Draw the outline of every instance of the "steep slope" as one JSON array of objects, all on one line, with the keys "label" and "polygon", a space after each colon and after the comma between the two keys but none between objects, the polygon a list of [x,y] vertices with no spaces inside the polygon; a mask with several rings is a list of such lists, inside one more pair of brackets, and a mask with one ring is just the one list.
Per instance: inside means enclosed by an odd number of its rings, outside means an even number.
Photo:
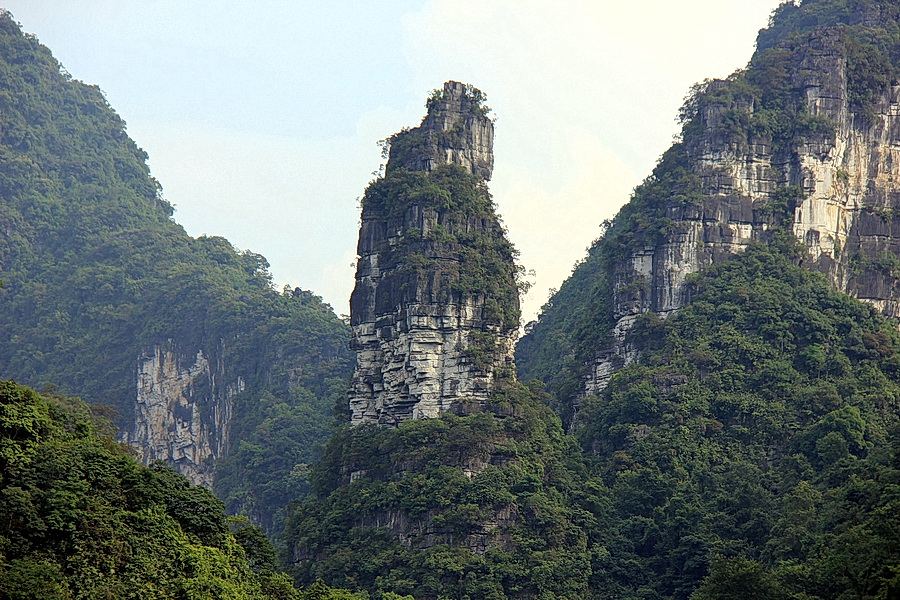
[{"label": "steep slope", "polygon": [[[171,218],[172,210],[147,170],[145,153],[126,135],[124,125],[97,88],[72,79],[33,37],[23,34],[7,12],[0,16],[0,287],[0,374],[33,385],[57,384],[64,392],[116,408],[125,439],[138,450],[144,461],[165,460],[197,483],[214,484],[216,465],[230,455],[226,476],[217,483],[232,509],[248,511],[269,527],[275,512],[299,484],[296,467],[314,460],[313,447],[327,436],[336,392],[349,372],[348,329],[316,295],[298,290],[281,294],[273,290],[264,257],[248,252],[237,252],[223,237],[190,238]],[[252,489],[251,482],[267,483],[268,490]],[[249,469],[263,462],[265,471]],[[288,449],[285,437],[295,437]]]},{"label": "steep slope", "polygon": [[596,472],[608,488],[611,509],[598,540],[607,553],[594,567],[593,589],[603,598],[889,598],[897,594],[900,541],[896,527],[900,413],[900,338],[894,325],[869,306],[832,289],[824,276],[791,264],[806,249],[777,241],[770,246],[756,245],[688,280],[691,301],[665,320],[650,312],[637,320],[630,334],[643,349],[641,359],[615,373],[602,395],[583,398],[578,418],[577,438],[596,461]]},{"label": "steep slope", "polygon": [[[524,375],[547,378],[571,400],[581,393],[601,391],[615,370],[635,359],[638,349],[628,342],[627,333],[639,315],[650,311],[667,316],[687,301],[687,276],[746,248],[750,243],[769,240],[773,228],[788,227],[805,246],[804,264],[826,274],[835,287],[876,305],[886,316],[900,316],[896,298],[900,233],[892,219],[900,197],[898,95],[897,76],[900,63],[900,11],[896,3],[861,0],[807,0],[801,4],[785,3],[774,13],[769,27],[760,33],[757,51],[748,67],[725,79],[698,84],[682,109],[683,139],[674,145],[593,247],[520,346],[519,366]],[[587,320],[568,317],[576,312],[585,313]],[[551,348],[562,340],[562,353]]]}]

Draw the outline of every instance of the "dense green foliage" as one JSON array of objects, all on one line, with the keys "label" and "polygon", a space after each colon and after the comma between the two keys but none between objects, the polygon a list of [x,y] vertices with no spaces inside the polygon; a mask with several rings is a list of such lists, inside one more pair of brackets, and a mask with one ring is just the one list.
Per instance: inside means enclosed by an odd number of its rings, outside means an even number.
[{"label": "dense green foliage", "polygon": [[[0,597],[22,598],[250,598],[362,600],[513,598],[886,600],[900,595],[900,333],[871,307],[830,289],[824,278],[796,266],[798,251],[784,231],[801,190],[783,186],[758,213],[771,218],[772,240],[690,277],[690,302],[665,321],[648,313],[629,332],[642,360],[618,371],[603,394],[568,403],[582,388],[581,376],[612,325],[610,293],[617,261],[673,232],[668,210],[701,205],[705,200],[687,154],[706,108],[718,114],[714,133],[740,147],[755,137],[786,153],[796,141],[831,137],[831,123],[809,115],[788,85],[792,58],[782,46],[820,25],[844,23],[851,105],[863,118],[894,73],[897,10],[884,2],[811,0],[779,7],[750,67],[717,84],[700,84],[684,107],[684,133],[547,305],[519,347],[520,373],[547,381],[553,394],[503,378],[482,413],[405,422],[395,429],[341,427],[312,469],[313,449],[328,427],[326,414],[344,390],[346,328],[314,294],[274,292],[261,256],[237,252],[222,238],[191,239],[175,225],[137,150],[98,91],[66,77],[46,50],[0,18],[0,220],[0,298],[9,310],[0,314],[0,368],[34,382],[52,381],[123,409],[131,395],[129,369],[146,344],[173,339],[186,348],[206,347],[237,368],[248,387],[236,400],[235,449],[220,466],[216,488],[232,509],[247,511],[277,530],[287,501],[313,488],[288,511],[284,558],[305,590],[294,590],[276,570],[273,546],[246,519],[225,519],[222,502],[161,465],[143,468],[101,432],[100,407],[0,382]],[[412,206],[443,213],[445,226],[405,230],[399,244],[382,249],[381,263],[403,274],[428,278],[443,252],[461,259],[447,271],[448,293],[485,294],[498,322],[511,326],[518,318],[515,253],[503,236],[482,181],[448,165],[428,173],[394,169],[370,186],[363,201],[364,216],[401,220]],[[900,269],[896,256],[884,254],[852,268]],[[497,225],[474,233],[463,224],[473,217]],[[857,16],[876,8],[882,20],[862,26]],[[548,405],[576,424],[569,436]],[[624,282],[637,294],[644,281]],[[394,142],[420,144],[412,134]]]},{"label": "dense green foliage", "polygon": [[[430,171],[412,171],[402,168],[389,169],[384,177],[370,183],[362,200],[363,219],[385,219],[391,229],[412,211],[432,210],[437,222],[426,232],[414,227],[405,231],[401,243],[390,243],[380,250],[379,264],[383,270],[398,268],[400,274],[415,274],[426,281],[435,270],[446,283],[437,301],[454,303],[460,295],[486,297],[486,318],[506,329],[517,327],[520,318],[519,299],[523,269],[515,264],[518,253],[506,237],[495,211],[495,207],[485,181],[459,165],[443,164]],[[418,132],[413,130],[399,136],[398,140],[408,144],[407,137]]]},{"label": "dense green foliage", "polygon": [[695,281],[692,302],[666,321],[648,315],[632,332],[646,345],[643,360],[618,372],[601,398],[586,398],[578,416],[578,436],[585,448],[597,458],[599,473],[610,489],[616,514],[610,566],[628,565],[619,598],[650,588],[660,597],[687,598],[706,575],[710,559],[714,565],[697,598],[722,598],[743,589],[744,597],[801,598],[886,598],[897,592],[896,570],[900,563],[900,540],[896,528],[900,389],[900,335],[871,307],[830,289],[823,277],[793,265],[787,247],[750,248],[744,255],[717,265]]},{"label": "dense green foliage", "polygon": [[465,168],[454,164],[443,164],[430,171],[411,171],[407,169],[390,169],[385,176],[372,182],[368,187],[362,201],[363,212],[385,218],[402,217],[411,206],[439,210],[458,211],[470,216],[489,217],[494,215],[494,206],[486,184],[482,179],[469,173]]},{"label": "dense green foliage", "polygon": [[[778,189],[768,206],[754,206],[755,218],[769,221],[770,241],[692,277],[688,304],[666,320],[645,314],[630,332],[630,342],[643,349],[640,362],[621,369],[601,396],[581,399],[574,431],[591,461],[591,473],[602,482],[610,507],[593,539],[590,590],[600,598],[803,598],[893,598],[900,592],[900,536],[897,532],[897,487],[900,482],[900,356],[897,329],[873,309],[829,288],[824,278],[795,266],[800,257],[788,230],[801,189],[789,185]],[[897,3],[811,0],[781,6],[760,38],[751,66],[722,81],[697,85],[682,110],[683,134],[646,180],[546,306],[516,350],[520,375],[545,379],[564,416],[583,387],[583,377],[610,330],[613,281],[621,294],[640,294],[645,281],[623,279],[619,269],[638,248],[657,244],[672,233],[671,211],[707,202],[686,152],[704,136],[740,149],[752,142],[770,144],[775,154],[787,156],[802,141],[829,141],[835,130],[827,120],[809,115],[791,80],[799,65],[792,47],[819,26],[845,25],[838,38],[846,58],[850,107],[861,118],[870,120],[874,103],[898,74]],[[897,257],[884,253],[874,258],[851,260],[851,269],[897,270]]]},{"label": "dense green foliage", "polygon": [[45,47],[21,31],[8,14],[0,17],[0,184],[0,304],[0,373],[39,388],[49,382],[92,403],[106,403],[120,412],[120,424],[129,424],[135,396],[135,366],[141,353],[158,344],[171,344],[192,361],[201,347],[212,364],[222,364],[231,380],[218,382],[221,387],[242,379],[245,391],[235,399],[235,440],[242,440],[225,465],[217,488],[232,509],[248,511],[270,528],[277,518],[274,514],[297,491],[303,465],[315,459],[315,447],[328,436],[336,380],[349,374],[348,329],[320,299],[309,292],[279,293],[272,288],[265,258],[250,252],[238,252],[223,237],[190,238],[171,218],[172,210],[147,170],[145,153],[127,137],[123,121],[111,110],[99,89],[69,78]]},{"label": "dense green foliage", "polygon": [[[186,479],[162,465],[143,468],[121,447],[96,433],[86,406],[71,400],[39,396],[30,389],[8,381],[0,383],[0,529],[0,596],[11,600],[88,598],[193,599],[294,599],[297,594],[286,577],[271,570],[272,564],[252,568],[244,548],[230,531],[222,503],[207,490],[189,485]],[[258,534],[255,547],[272,554],[271,545]]]},{"label": "dense green foliage", "polygon": [[217,466],[214,490],[226,503],[229,512],[248,514],[269,533],[277,534],[281,529],[287,504],[308,490],[307,467],[318,458],[318,452],[332,432],[335,405],[346,400],[346,377],[329,377],[313,388],[295,386],[281,390],[269,388],[258,395],[241,395],[237,408],[239,417],[233,421],[231,435],[237,440],[228,456],[220,460]]},{"label": "dense green foliage", "polygon": [[204,488],[191,486],[186,479],[159,462],[148,468],[138,465],[127,450],[102,432],[111,430],[111,425],[80,400],[52,394],[42,396],[12,381],[0,381],[0,534],[0,596],[10,600],[129,599],[152,600],[364,600],[358,596],[317,583],[298,591],[277,568],[273,546],[258,528],[243,519],[226,518],[223,504]]},{"label": "dense green foliage", "polygon": [[[796,251],[785,234],[802,190],[784,186],[754,216],[772,222],[771,247],[757,247],[694,278],[689,304],[665,322],[646,314],[631,331],[631,342],[644,349],[641,363],[621,369],[602,396],[582,399],[574,430],[608,491],[611,508],[596,543],[609,554],[592,565],[591,588],[603,598],[889,598],[897,595],[900,540],[896,530],[896,491],[900,476],[897,416],[900,378],[897,330],[872,309],[828,288],[823,278],[793,266]],[[865,119],[897,73],[897,8],[884,3],[807,1],[799,6],[782,6],[765,32],[750,66],[723,81],[698,84],[683,108],[683,139],[672,147],[547,305],[516,351],[520,375],[546,379],[564,415],[582,388],[586,368],[604,345],[603,333],[610,330],[613,281],[640,288],[642,280],[623,282],[616,270],[637,248],[657,244],[671,233],[670,209],[706,203],[685,152],[704,135],[741,149],[751,142],[770,144],[776,154],[790,153],[799,141],[830,140],[833,124],[807,113],[802,97],[790,88],[798,57],[788,48],[820,25],[848,24],[840,33],[848,68],[850,108]],[[897,258],[887,254],[851,261],[852,269],[896,270]],[[864,9],[879,11],[880,19],[863,18]]]},{"label": "dense green foliage", "polygon": [[594,516],[580,506],[592,504],[583,481],[586,477],[574,440],[563,434],[557,418],[538,402],[542,392],[507,383],[496,393],[490,411],[463,417],[445,415],[438,419],[407,421],[396,429],[366,428],[345,429],[328,444],[323,461],[314,471],[314,494],[296,509],[288,528],[291,556],[299,583],[309,582],[319,577],[331,584],[368,590],[378,599],[388,592],[412,595],[417,598],[472,598],[499,599],[509,597],[562,598],[580,597],[585,593],[590,569],[587,531],[594,526]]},{"label": "dense green foliage", "polygon": [[[843,25],[871,40],[884,40],[885,34],[894,34],[898,32],[897,20],[900,16],[900,9],[895,2],[880,0],[805,0],[801,2],[786,0],[772,12],[767,28],[760,31],[757,41],[757,52],[764,52],[780,43],[793,40],[816,28]],[[891,59],[899,58],[896,49],[883,44],[882,49],[889,50]],[[871,30],[863,33],[864,28]]]}]

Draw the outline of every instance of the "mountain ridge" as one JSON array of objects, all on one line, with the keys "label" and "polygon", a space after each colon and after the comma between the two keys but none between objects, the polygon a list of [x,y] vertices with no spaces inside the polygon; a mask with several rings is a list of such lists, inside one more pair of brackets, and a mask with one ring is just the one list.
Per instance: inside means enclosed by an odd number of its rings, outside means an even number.
[{"label": "mountain ridge", "polygon": [[[134,444],[146,462],[165,460],[199,483],[217,487],[233,510],[245,510],[269,529],[274,527],[293,487],[304,485],[296,465],[313,461],[317,445],[328,436],[338,384],[349,371],[348,328],[316,294],[299,290],[274,291],[264,257],[248,251],[238,252],[226,239],[214,236],[189,237],[171,218],[173,211],[146,165],[147,155],[126,135],[124,121],[111,109],[99,89],[72,79],[45,48],[4,13],[0,18],[0,113],[0,280],[0,337],[0,373],[32,386],[57,385],[62,392],[116,408],[125,439]],[[247,485],[255,476],[247,467],[262,456],[273,471],[253,490]],[[221,463],[230,474],[217,480],[216,469]],[[291,448],[283,438],[289,434],[297,440]],[[231,433],[241,433],[243,445]]]},{"label": "mountain ridge", "polygon": [[[896,317],[895,279],[890,262],[899,235],[892,221],[897,120],[890,107],[897,104],[897,69],[890,59],[900,49],[897,21],[873,19],[872,14],[897,16],[891,3],[822,1],[783,4],[774,14],[748,67],[723,80],[708,80],[695,86],[681,110],[682,134],[589,252],[585,263],[577,267],[599,273],[583,285],[594,290],[579,301],[596,322],[580,333],[554,316],[559,310],[554,298],[519,347],[518,366],[528,376],[542,376],[565,387],[568,404],[579,395],[600,391],[616,369],[636,359],[638,351],[625,340],[633,320],[646,311],[669,314],[685,302],[685,279],[692,273],[744,249],[750,243],[769,239],[771,229],[789,221],[794,233],[807,247],[806,265],[828,274],[838,288],[878,305],[885,314]],[[534,370],[533,338],[562,335],[568,342],[562,346],[582,348],[571,366]],[[574,373],[582,382],[563,383],[558,373]],[[562,295],[585,294],[566,290]]]}]

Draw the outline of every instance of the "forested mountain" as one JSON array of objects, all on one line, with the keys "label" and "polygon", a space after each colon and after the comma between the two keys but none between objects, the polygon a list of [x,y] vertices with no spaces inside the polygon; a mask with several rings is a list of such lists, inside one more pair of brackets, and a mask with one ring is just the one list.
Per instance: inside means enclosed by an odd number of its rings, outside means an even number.
[{"label": "forested mountain", "polygon": [[[44,49],[5,16],[0,41],[0,267],[3,273],[0,368],[25,381],[55,383],[92,401],[92,409],[50,391],[43,398],[11,381],[0,385],[0,515],[0,589],[12,598],[94,597],[463,599],[888,599],[900,596],[900,260],[900,82],[900,1],[808,0],[777,8],[747,69],[696,86],[682,109],[683,132],[517,345],[518,376],[510,358],[518,316],[516,256],[490,198],[493,126],[481,91],[453,81],[431,94],[423,124],[390,137],[388,167],[363,196],[357,279],[349,328],[311,293],[272,291],[261,257],[236,251],[221,238],[190,239],[174,222],[137,149],[97,90],[67,77]],[[230,530],[218,500],[161,465],[140,468],[110,439],[95,435],[104,403],[118,408],[130,440],[148,456],[162,456],[202,481],[216,464],[216,488],[232,510],[244,510],[274,529],[286,513],[283,565],[307,591],[292,590],[272,568],[271,550],[256,530],[238,519]],[[312,446],[326,434],[329,407],[337,400],[343,421],[306,477]],[[358,362],[351,380],[343,345],[349,339]],[[150,579],[148,564],[167,570],[164,578]]]},{"label": "forested mountain", "polygon": [[506,411],[404,423],[396,429],[357,427],[337,435],[314,473],[314,494],[292,515],[287,531],[299,583],[321,578],[336,586],[410,594],[417,598],[816,598],[891,598],[900,592],[900,536],[896,531],[900,478],[900,338],[894,325],[870,306],[832,289],[824,277],[795,265],[802,251],[785,236],[771,245],[757,245],[691,279],[692,300],[666,321],[650,313],[636,322],[632,334],[644,349],[641,360],[615,373],[604,393],[582,399],[573,438],[562,433],[558,420],[539,406],[550,399],[534,385],[497,390],[493,400]]},{"label": "forested mountain", "polygon": [[529,388],[516,381],[510,354],[519,318],[516,252],[505,236],[486,185],[493,167],[493,128],[481,91],[457,82],[448,82],[429,98],[423,124],[390,137],[389,160],[383,177],[371,183],[363,197],[357,280],[351,303],[352,342],[358,358],[350,395],[350,422],[328,443],[323,460],[313,471],[314,492],[291,513],[286,531],[288,558],[299,583],[306,585],[320,578],[333,586],[364,589],[378,597],[395,592],[420,598],[578,597],[588,590],[589,559],[587,529],[594,519],[576,503],[585,473],[578,450],[545,402],[539,386]]},{"label": "forested mountain", "polygon": [[0,16],[0,287],[0,375],[34,386],[55,385],[63,392],[112,407],[128,441],[139,449],[145,460],[165,460],[197,482],[214,485],[231,510],[246,512],[271,529],[282,506],[304,488],[304,466],[314,460],[314,450],[328,435],[336,399],[344,394],[350,363],[347,326],[313,293],[297,290],[280,293],[273,289],[264,257],[235,250],[227,240],[217,237],[190,238],[172,219],[172,210],[145,164],[147,156],[125,133],[125,123],[111,109],[99,89],[71,78],[34,37],[23,33],[8,13]]},{"label": "forested mountain", "polygon": [[896,113],[900,64],[900,29],[897,2],[858,0],[808,0],[801,3],[785,2],[773,13],[769,27],[760,32],[757,49],[748,66],[724,80],[707,80],[695,86],[681,110],[682,134],[643,183],[549,303],[518,348],[518,364],[523,376],[545,379],[571,413],[571,404],[580,394],[601,391],[612,372],[637,358],[637,349],[627,341],[627,331],[641,313],[672,314],[689,299],[689,275],[758,243],[768,243],[774,230],[786,227],[805,246],[804,265],[827,275],[836,288],[873,303],[886,316],[900,317],[896,257],[900,251],[900,223],[894,218],[900,186],[897,144],[900,128]]},{"label": "forested mountain", "polygon": [[[900,65],[898,3],[877,1],[811,0],[781,6],[761,35],[751,65],[722,80],[699,83],[682,108],[683,132],[518,344],[519,376],[547,380],[523,385],[510,374],[465,408],[439,410],[439,418],[418,421],[413,411],[386,422],[375,417],[333,438],[313,476],[313,495],[297,506],[287,528],[289,560],[300,583],[315,579],[371,592],[412,594],[416,598],[890,598],[900,593],[896,489],[900,482],[900,342],[895,318],[900,236],[892,218],[900,195],[897,63]],[[369,193],[398,214],[423,214],[440,197],[449,209],[455,198],[427,185],[444,161],[477,172],[466,158],[480,152],[479,140],[460,134],[427,160],[404,162],[400,169],[423,173],[415,184],[390,189],[389,174],[362,199],[365,216]],[[368,372],[416,367],[416,344],[392,346],[393,354],[375,355],[367,344],[355,347],[361,359],[376,364]],[[382,247],[400,255],[423,237],[431,238],[431,223],[407,235],[389,233]],[[379,406],[416,405],[413,390],[386,394]],[[441,273],[443,263],[431,269],[427,250],[415,265],[423,279]],[[429,153],[428,136],[409,139],[415,155]],[[391,318],[426,318],[432,314],[405,308]],[[360,244],[381,240],[368,231],[364,221]],[[545,407],[555,407],[571,433]]]}]

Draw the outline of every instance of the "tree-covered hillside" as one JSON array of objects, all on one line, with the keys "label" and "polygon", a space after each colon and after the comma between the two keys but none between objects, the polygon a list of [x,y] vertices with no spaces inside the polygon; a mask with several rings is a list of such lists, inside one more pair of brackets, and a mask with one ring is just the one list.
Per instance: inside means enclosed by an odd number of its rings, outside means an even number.
[{"label": "tree-covered hillside", "polygon": [[275,565],[275,550],[259,529],[239,518],[226,518],[223,504],[204,488],[191,486],[185,478],[159,462],[149,468],[138,465],[126,448],[117,444],[107,435],[116,429],[81,400],[53,394],[44,396],[11,381],[0,381],[0,521],[0,597],[10,600],[129,599],[152,600],[363,600],[357,596],[319,584],[297,591]]},{"label": "tree-covered hillside", "polygon": [[779,243],[757,247],[694,278],[691,302],[668,320],[648,315],[632,331],[646,347],[641,361],[618,372],[603,395],[582,400],[575,433],[609,492],[614,519],[604,534],[605,568],[595,572],[610,598],[891,598],[899,592],[900,542],[897,526],[897,487],[900,482],[900,341],[896,328],[871,307],[831,289],[823,277],[792,264],[797,249]]},{"label": "tree-covered hillside", "polygon": [[343,429],[328,443],[323,459],[313,472],[313,493],[291,513],[286,530],[288,567],[302,586],[320,579],[331,585],[368,591],[375,598],[390,598],[390,594],[405,594],[420,599],[586,598],[591,568],[590,535],[598,525],[592,510],[604,503],[590,482],[574,439],[564,434],[557,417],[542,403],[543,393],[509,381],[497,388],[484,412],[460,417],[448,414],[436,419],[408,420],[393,430],[369,425]]},{"label": "tree-covered hillside", "polygon": [[0,383],[0,518],[0,596],[10,599],[61,600],[71,598],[291,598],[292,588],[284,577],[274,573],[272,546],[248,526],[226,521],[223,504],[204,488],[192,487],[184,478],[161,464],[145,469],[109,438],[100,436],[85,404],[58,396],[41,397],[30,389],[8,381]]},{"label": "tree-covered hillside", "polygon": [[276,292],[263,257],[251,252],[239,252],[223,237],[190,237],[171,218],[173,212],[146,166],[147,155],[126,135],[124,123],[108,105],[100,89],[72,79],[34,37],[23,33],[8,13],[0,16],[0,281],[0,374],[34,386],[57,385],[63,392],[114,407],[123,426],[133,424],[138,356],[155,345],[171,343],[193,357],[203,347],[214,364],[225,364],[244,391],[234,398],[232,448],[216,485],[231,509],[247,511],[271,528],[277,511],[304,486],[302,473],[329,432],[332,408],[349,372],[348,328],[320,298],[309,292]]}]

